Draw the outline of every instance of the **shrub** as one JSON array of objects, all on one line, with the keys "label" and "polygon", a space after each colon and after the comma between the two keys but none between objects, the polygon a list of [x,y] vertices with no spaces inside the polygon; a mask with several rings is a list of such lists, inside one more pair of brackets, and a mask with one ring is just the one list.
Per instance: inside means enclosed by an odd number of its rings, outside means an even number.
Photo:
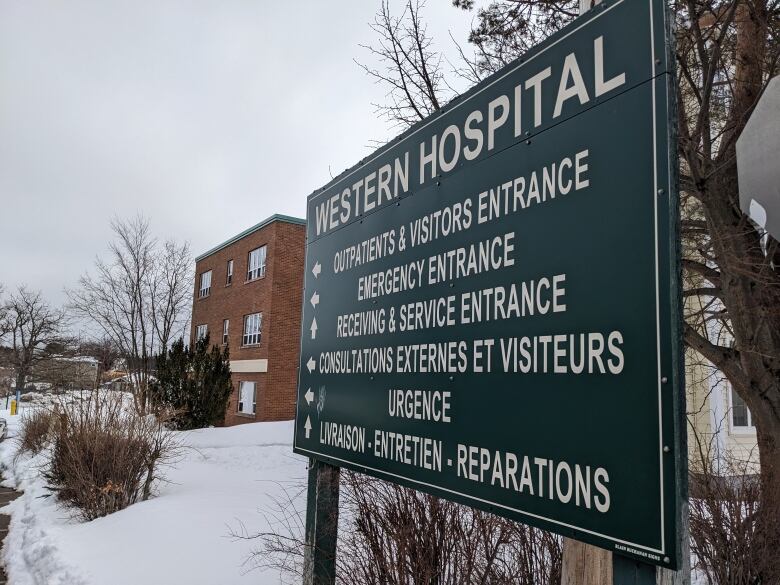
[{"label": "shrub", "polygon": [[153,417],[139,415],[134,410],[125,408],[122,395],[111,392],[95,392],[86,399],[69,405],[57,414],[52,429],[52,452],[43,472],[50,488],[63,503],[73,507],[82,519],[91,520],[125,508],[139,500],[150,498],[154,481],[159,478],[160,467],[174,456],[177,446],[172,434]]},{"label": "shrub", "polygon": [[780,521],[780,499],[763,494],[760,476],[752,472],[749,463],[728,455],[715,464],[710,457],[694,457],[691,463],[690,488],[690,531],[691,547],[696,569],[705,575],[709,585],[768,585],[780,582],[780,543],[771,541],[771,535],[776,533],[769,524]]},{"label": "shrub", "polygon": [[[342,468],[339,508],[336,582],[340,585],[407,585],[417,583],[435,583],[439,585],[470,585],[474,583],[488,583],[492,585],[557,585],[561,584],[562,539],[554,534],[524,525],[484,512],[351,471]],[[278,570],[285,582],[298,582],[303,573],[305,511],[300,506],[305,500],[305,486],[284,490],[284,496],[276,501],[273,509],[267,510],[272,530],[266,533],[248,534],[244,531],[233,531],[235,537],[246,539],[260,538],[260,547],[248,561],[252,567]]]},{"label": "shrub", "polygon": [[169,350],[162,352],[156,359],[157,370],[156,379],[151,386],[152,401],[159,411],[164,410],[171,413],[168,417],[172,428],[187,430],[217,425],[223,421],[228,402],[232,389],[228,349],[221,350],[216,346],[209,348],[209,336],[207,335],[197,341],[193,349],[184,346],[183,338],[174,342]]},{"label": "shrub", "polygon": [[54,417],[54,413],[47,409],[39,408],[35,408],[23,415],[18,436],[19,452],[27,452],[35,454],[39,453],[46,445],[50,437]]},{"label": "shrub", "polygon": [[354,585],[379,582],[388,584],[423,583],[438,583],[442,585],[468,585],[472,583],[489,583],[499,585],[554,585],[560,583],[562,552],[561,539],[553,534],[517,523],[489,513],[347,470],[342,470],[342,499],[352,529],[342,531],[339,544],[340,561],[348,569],[340,571],[338,581],[344,585]]}]

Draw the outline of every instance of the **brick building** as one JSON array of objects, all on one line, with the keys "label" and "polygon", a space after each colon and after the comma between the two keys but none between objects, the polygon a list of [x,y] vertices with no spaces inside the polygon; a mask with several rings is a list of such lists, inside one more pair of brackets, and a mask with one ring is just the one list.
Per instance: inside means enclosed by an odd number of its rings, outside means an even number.
[{"label": "brick building", "polygon": [[225,424],[230,425],[258,421],[286,420],[294,418],[299,356],[305,246],[305,220],[275,214],[196,258],[195,286],[192,317],[191,342],[208,331],[212,344],[228,345],[234,390],[227,409]]}]

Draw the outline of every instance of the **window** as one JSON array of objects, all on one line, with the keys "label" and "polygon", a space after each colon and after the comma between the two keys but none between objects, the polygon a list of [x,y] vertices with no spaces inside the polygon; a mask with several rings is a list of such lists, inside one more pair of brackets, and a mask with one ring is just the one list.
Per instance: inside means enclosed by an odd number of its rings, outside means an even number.
[{"label": "window", "polygon": [[196,330],[196,341],[201,339],[205,337],[208,333],[208,326],[207,324],[203,324],[201,325],[197,325]]},{"label": "window", "polygon": [[223,323],[223,327],[222,342],[223,344],[227,344],[229,339],[229,320],[224,318]]},{"label": "window", "polygon": [[249,252],[249,257],[247,277],[247,281],[254,280],[265,276],[266,262],[266,247],[265,245]]},{"label": "window", "polygon": [[209,271],[202,273],[200,277],[199,298],[207,297],[210,293],[211,283],[211,278],[212,272],[210,269]]},{"label": "window", "polygon": [[744,400],[731,388],[730,390],[731,406],[731,417],[732,429],[739,432],[746,432],[751,431],[754,426],[752,420],[752,416]]},{"label": "window", "polygon": [[261,339],[262,321],[262,313],[256,313],[244,316],[244,327],[242,343],[246,346],[259,344]]},{"label": "window", "polygon": [[255,414],[256,410],[256,386],[255,382],[241,381],[239,384],[239,393],[238,412],[244,414]]},{"label": "window", "polygon": [[227,264],[226,281],[226,286],[231,284],[232,283],[233,275],[233,260],[231,259],[232,260],[228,260]]}]

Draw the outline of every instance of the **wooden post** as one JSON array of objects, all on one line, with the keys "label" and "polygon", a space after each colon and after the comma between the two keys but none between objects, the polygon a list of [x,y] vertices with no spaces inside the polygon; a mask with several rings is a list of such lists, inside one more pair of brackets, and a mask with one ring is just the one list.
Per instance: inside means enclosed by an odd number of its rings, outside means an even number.
[{"label": "wooden post", "polygon": [[566,585],[611,585],[613,577],[612,555],[610,551],[586,544],[580,541],[564,538],[563,547],[561,584]]},{"label": "wooden post", "polygon": [[304,555],[303,585],[334,585],[336,568],[336,549],[338,525],[339,493],[339,468],[310,458],[309,463],[306,523],[306,539]]}]

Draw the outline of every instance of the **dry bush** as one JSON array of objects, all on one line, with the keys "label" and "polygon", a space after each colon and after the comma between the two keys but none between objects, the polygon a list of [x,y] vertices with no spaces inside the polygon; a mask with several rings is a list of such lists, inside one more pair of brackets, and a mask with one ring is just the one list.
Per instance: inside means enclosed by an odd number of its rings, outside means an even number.
[{"label": "dry bush", "polygon": [[715,461],[709,454],[691,462],[690,487],[690,541],[696,569],[704,575],[710,585],[759,585],[780,583],[780,543],[771,541],[770,535],[777,533],[767,524],[780,521],[780,499],[776,497],[763,498],[760,477],[750,469],[748,463],[728,454]]},{"label": "dry bush", "polygon": [[40,408],[35,408],[23,415],[17,440],[19,453],[25,452],[36,454],[40,452],[46,445],[50,438],[54,414],[51,410]]},{"label": "dry bush", "polygon": [[[474,509],[350,471],[342,468],[336,579],[340,585],[408,585],[418,583],[435,583],[439,585],[471,585],[475,583],[526,585],[558,585],[561,580],[562,543],[560,537]],[[266,519],[272,528],[268,533],[251,535],[233,533],[238,538],[260,538],[261,545],[250,561],[251,567],[277,569],[282,580],[290,583],[299,582],[303,570],[305,501],[305,484],[285,491],[285,495],[276,502],[276,509],[267,513]]]},{"label": "dry bush", "polygon": [[488,513],[353,472],[345,472],[341,497],[350,519],[351,529],[342,530],[339,540],[339,581],[345,585],[376,583],[396,584],[421,583],[436,583],[440,585],[470,585],[474,583],[529,585],[549,585],[560,583],[561,541],[552,534],[513,522]]},{"label": "dry bush", "polygon": [[172,433],[152,416],[141,416],[133,409],[126,408],[122,396],[111,392],[95,392],[80,400],[58,409],[52,432],[53,449],[44,469],[44,475],[50,488],[62,502],[74,508],[82,519],[91,520],[122,509],[136,502],[150,498],[154,481],[159,478],[159,469],[174,456],[178,448]]}]

